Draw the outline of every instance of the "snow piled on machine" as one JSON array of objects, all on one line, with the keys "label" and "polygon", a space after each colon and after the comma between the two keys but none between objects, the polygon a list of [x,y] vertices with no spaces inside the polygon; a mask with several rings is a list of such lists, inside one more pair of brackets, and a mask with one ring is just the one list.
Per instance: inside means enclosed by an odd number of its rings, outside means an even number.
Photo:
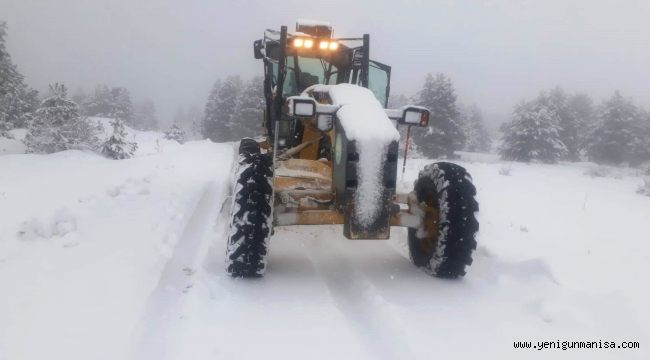
[{"label": "snow piled on machine", "polygon": [[319,92],[328,91],[333,104],[341,106],[336,114],[348,140],[355,141],[359,155],[358,168],[359,184],[356,195],[357,205],[356,210],[358,219],[362,225],[368,225],[374,221],[379,211],[379,204],[377,200],[382,194],[381,172],[389,145],[394,141],[399,141],[399,133],[387,115],[383,107],[370,90],[356,85],[348,84],[341,84],[337,85],[317,85],[307,89]]}]

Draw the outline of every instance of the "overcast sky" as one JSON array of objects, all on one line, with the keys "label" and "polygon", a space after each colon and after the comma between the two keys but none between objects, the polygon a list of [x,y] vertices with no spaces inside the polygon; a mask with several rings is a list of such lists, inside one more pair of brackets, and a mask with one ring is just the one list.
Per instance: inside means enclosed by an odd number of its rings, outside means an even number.
[{"label": "overcast sky", "polygon": [[8,47],[15,62],[31,86],[41,90],[53,81],[64,82],[73,90],[80,87],[90,90],[98,83],[128,87],[135,99],[150,98],[154,100],[161,118],[167,122],[178,106],[204,105],[210,87],[217,78],[233,74],[249,77],[261,73],[261,63],[253,59],[252,42],[261,37],[264,29],[288,25],[291,31],[298,17],[331,21],[338,36],[356,36],[366,32],[371,35],[371,58],[393,65],[393,92],[411,95],[419,88],[426,73],[444,72],[452,78],[463,103],[476,103],[492,120],[507,117],[514,103],[533,96],[540,90],[559,85],[570,91],[586,91],[599,100],[618,89],[638,103],[650,108],[650,0],[519,0],[445,1],[425,0],[385,1],[371,0],[285,1],[255,0],[0,0],[0,19],[9,22]]}]

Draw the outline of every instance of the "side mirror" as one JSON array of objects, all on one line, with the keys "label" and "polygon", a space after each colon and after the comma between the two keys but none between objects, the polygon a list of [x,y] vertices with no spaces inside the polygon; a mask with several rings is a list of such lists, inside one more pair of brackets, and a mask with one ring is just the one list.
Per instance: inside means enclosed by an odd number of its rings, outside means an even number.
[{"label": "side mirror", "polygon": [[304,96],[292,96],[287,99],[288,109],[289,115],[292,116],[306,118],[313,118],[316,114],[316,102],[313,98]]},{"label": "side mirror", "polygon": [[254,42],[254,55],[255,59],[259,59],[263,58],[262,49],[263,45],[262,40],[257,40],[255,41]]},{"label": "side mirror", "polygon": [[401,119],[398,119],[398,123],[402,125],[417,126],[425,127],[428,126],[429,118],[430,114],[429,110],[423,107],[411,106],[406,107],[402,108],[403,112]]}]

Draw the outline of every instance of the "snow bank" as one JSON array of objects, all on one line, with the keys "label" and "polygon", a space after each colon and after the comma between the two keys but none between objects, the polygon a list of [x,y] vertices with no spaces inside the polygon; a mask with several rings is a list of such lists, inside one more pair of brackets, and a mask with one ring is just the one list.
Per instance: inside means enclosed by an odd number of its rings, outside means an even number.
[{"label": "snow bank", "polygon": [[22,139],[25,137],[26,131],[25,129],[15,129],[10,131],[12,138],[0,137],[0,155],[17,154],[24,154],[26,151],[26,146],[22,143]]},{"label": "snow bank", "polygon": [[[165,149],[170,148],[176,148],[181,145],[174,141],[165,139],[165,137],[163,133],[156,131],[144,131],[133,129],[127,126],[125,126],[128,141],[134,141],[138,143],[138,147],[135,153],[135,156],[151,155],[159,153]],[[94,117],[89,117],[88,121],[92,124],[100,123],[103,130],[98,136],[102,142],[112,135],[112,127],[111,123],[112,119],[108,118]]]},{"label": "snow bank", "polygon": [[[229,219],[203,207],[203,203],[219,206],[232,174],[224,170],[234,157],[232,147],[207,142],[191,143],[128,160],[114,161],[75,150],[53,155],[8,155],[0,159],[0,359],[264,359],[268,358],[343,359],[470,359],[496,358],[503,359],[649,359],[650,287],[643,277],[650,272],[650,244],[647,240],[650,198],[634,193],[642,182],[638,175],[593,178],[584,174],[585,167],[573,164],[543,165],[472,160],[459,163],[470,171],[478,190],[480,231],[473,264],[465,278],[456,282],[434,279],[414,267],[406,257],[406,229],[393,228],[391,241],[348,241],[339,226],[277,228],[271,242],[268,272],[263,280],[230,279],[223,270]],[[641,349],[513,349],[514,341],[640,341]],[[408,160],[406,173],[398,185],[409,192],[420,169],[435,160]],[[208,254],[195,263],[179,261],[190,252],[184,241],[198,238]],[[20,229],[41,228],[34,238],[20,238]],[[504,163],[512,167],[511,177],[498,174]],[[201,197],[204,188],[214,188],[216,197]],[[139,356],[125,356],[135,350]]]},{"label": "snow bank", "polygon": [[[204,141],[174,146],[163,146],[159,152],[153,152],[158,134],[135,132],[143,148],[153,151],[137,155],[134,159],[114,161],[92,153],[72,150],[48,155],[0,155],[0,290],[0,359],[125,359],[149,297],[160,281],[161,272],[179,244],[195,235],[186,231],[200,200],[210,188],[215,195],[208,203],[218,208],[226,196],[229,184],[227,173],[233,157],[233,147]],[[209,231],[216,214],[207,214],[209,218],[200,228]]]},{"label": "snow bank", "polygon": [[[124,127],[127,133],[127,140],[138,142],[138,148],[136,152],[136,156],[157,154],[165,148],[172,147],[179,145],[174,141],[165,139],[164,134],[156,131],[142,131],[133,129],[127,126]],[[21,154],[26,154],[27,147],[22,143],[27,131],[26,129],[16,129],[9,132],[14,137],[11,139],[0,137],[0,155]],[[112,127],[110,123],[113,119],[98,117],[88,117],[88,122],[94,125],[99,124],[103,130],[98,134],[98,139],[102,142],[112,135]]]},{"label": "snow bank", "polygon": [[379,211],[379,199],[382,193],[382,180],[381,173],[389,144],[394,141],[399,141],[400,137],[399,133],[387,115],[381,104],[370,90],[356,85],[345,84],[337,85],[316,85],[307,89],[306,93],[311,90],[320,92],[328,91],[333,104],[341,106],[336,114],[349,141],[356,141],[357,150],[359,154],[358,170],[359,183],[356,194],[357,206],[355,210],[360,223],[366,226],[371,224],[375,219]]}]

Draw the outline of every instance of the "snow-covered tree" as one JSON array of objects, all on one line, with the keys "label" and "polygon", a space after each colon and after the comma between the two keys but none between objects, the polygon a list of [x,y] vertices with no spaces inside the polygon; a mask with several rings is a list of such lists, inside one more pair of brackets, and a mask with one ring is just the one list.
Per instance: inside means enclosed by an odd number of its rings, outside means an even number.
[{"label": "snow-covered tree", "polygon": [[604,101],[598,110],[598,120],[591,128],[585,140],[585,149],[590,160],[600,163],[615,164],[638,162],[638,157],[644,158],[642,154],[647,142],[647,136],[644,124],[648,121],[644,119],[642,111],[634,105],[630,99],[623,97],[617,90],[612,97]]},{"label": "snow-covered tree", "polygon": [[158,121],[156,117],[156,112],[155,105],[151,99],[147,99],[142,101],[135,103],[134,108],[134,118],[135,128],[143,130],[153,130],[158,129]]},{"label": "snow-covered tree", "polygon": [[630,165],[635,166],[645,164],[648,166],[647,171],[650,171],[650,113],[642,109],[640,111],[640,115],[635,123],[635,128],[638,132],[638,136],[636,136],[634,141],[631,145],[631,155],[629,161]]},{"label": "snow-covered tree", "polygon": [[513,120],[501,128],[504,133],[502,145],[499,150],[502,159],[527,162],[534,161],[540,161],[546,163],[553,163],[564,157],[568,151],[560,138],[557,114],[546,106],[537,101],[531,102],[523,102],[515,107]]},{"label": "snow-covered tree", "polygon": [[256,77],[243,83],[242,90],[237,100],[237,105],[235,109],[234,115],[231,119],[231,136],[236,140],[246,137],[252,137],[260,134],[263,129],[263,116],[265,105],[265,101],[263,91],[263,77]]},{"label": "snow-covered tree", "polygon": [[81,112],[83,116],[83,108],[82,110],[83,105],[87,102],[88,96],[82,88],[78,88],[71,97],[71,100],[77,104],[80,108],[80,112]]},{"label": "snow-covered tree", "polygon": [[8,134],[8,130],[12,128],[24,127],[30,116],[37,108],[39,103],[38,94],[35,90],[28,88],[24,81],[23,75],[19,73],[16,66],[12,61],[5,44],[6,26],[5,22],[0,22],[0,136]]},{"label": "snow-covered tree", "polygon": [[111,123],[113,131],[110,137],[102,144],[102,153],[108,157],[117,160],[126,159],[131,158],[137,149],[138,146],[136,142],[129,142],[127,139],[127,134],[125,129],[123,120],[118,117],[116,117]]},{"label": "snow-covered tree", "polygon": [[437,74],[435,77],[429,74],[426,79],[423,87],[414,98],[416,105],[427,107],[431,112],[430,120],[428,129],[414,132],[414,140],[421,152],[427,156],[436,157],[446,156],[447,157],[453,157],[455,150],[462,149],[465,140],[459,120],[459,112],[456,103],[457,98],[451,80],[443,74]]},{"label": "snow-covered tree", "polygon": [[557,119],[558,131],[560,136],[560,140],[564,143],[567,149],[565,159],[575,161],[579,159],[579,136],[578,138],[579,125],[578,120],[569,105],[569,96],[565,93],[563,89],[558,86],[552,89],[547,93],[542,91],[535,101],[541,106],[545,106],[548,111],[555,113]]},{"label": "snow-covered tree", "polygon": [[80,116],[78,106],[73,102],[67,99],[67,90],[63,84],[57,84],[50,85],[50,96],[43,101],[31,120],[28,124],[28,131],[24,140],[29,152],[38,153],[51,153],[71,149],[96,149],[98,143],[97,134],[97,128],[88,122],[86,118]]},{"label": "snow-covered tree", "polygon": [[114,87],[111,89],[111,93],[113,101],[113,110],[112,117],[121,119],[128,125],[135,127],[134,120],[134,116],[133,107],[129,92],[126,88],[122,87]]},{"label": "snow-covered tree", "polygon": [[470,107],[461,109],[461,115],[463,119],[462,123],[466,140],[464,150],[474,152],[489,152],[491,148],[492,142],[490,135],[486,128],[481,111],[476,105]]},{"label": "snow-covered tree", "polygon": [[189,108],[187,116],[189,128],[186,128],[188,133],[191,135],[190,138],[195,139],[201,138],[202,135],[201,130],[201,125],[203,117],[204,117],[203,112],[199,106],[194,104]]},{"label": "snow-covered tree", "polygon": [[401,94],[391,94],[389,95],[388,104],[388,108],[393,109],[397,109],[403,107],[401,106],[409,105],[410,101],[409,100],[405,95]]},{"label": "snow-covered tree", "polygon": [[107,117],[111,117],[113,112],[113,104],[110,89],[107,85],[102,84],[96,86],[93,93],[87,96],[85,102],[80,105],[82,114],[86,116]]},{"label": "snow-covered tree", "polygon": [[234,115],[238,105],[238,101],[242,88],[242,81],[239,76],[230,76],[224,82],[218,81],[214,85],[207,102],[202,127],[203,136],[217,142],[237,140],[235,136],[233,136],[232,131],[233,124],[236,118]]},{"label": "snow-covered tree", "polygon": [[0,137],[10,138],[14,137],[8,132],[13,128],[12,124],[6,119],[6,115],[4,113],[0,113]]},{"label": "snow-covered tree", "polygon": [[187,115],[184,107],[182,105],[177,107],[174,113],[172,120],[173,120],[173,124],[183,124],[187,122]]},{"label": "snow-covered tree", "polygon": [[174,123],[170,128],[170,129],[165,132],[165,138],[169,140],[174,140],[182,144],[185,142],[186,135],[184,130],[176,123]]},{"label": "snow-covered tree", "polygon": [[596,120],[596,113],[594,108],[593,101],[589,95],[582,93],[577,93],[570,96],[567,101],[569,110],[576,123],[577,129],[577,139],[579,151],[584,149],[585,140],[589,129]]},{"label": "snow-covered tree", "polygon": [[204,138],[207,138],[216,141],[223,138],[227,130],[227,127],[218,111],[219,105],[219,93],[223,84],[219,78],[213,86],[207,100],[204,113],[204,117],[201,124],[201,132]]},{"label": "snow-covered tree", "polygon": [[83,114],[87,116],[93,116],[111,118],[118,118],[122,120],[128,125],[135,126],[134,121],[134,113],[130,95],[127,89],[122,87],[116,87],[110,88],[106,85],[98,85],[95,89],[94,93],[88,97],[82,108]]}]

